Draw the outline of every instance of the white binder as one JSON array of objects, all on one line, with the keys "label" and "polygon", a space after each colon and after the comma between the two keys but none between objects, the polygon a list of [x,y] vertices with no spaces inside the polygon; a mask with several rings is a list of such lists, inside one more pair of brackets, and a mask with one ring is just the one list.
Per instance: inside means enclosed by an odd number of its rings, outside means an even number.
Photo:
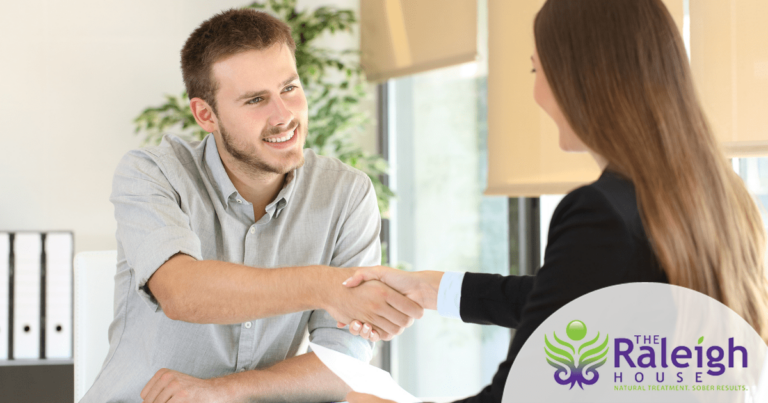
[{"label": "white binder", "polygon": [[13,313],[13,359],[40,359],[40,314],[41,308],[40,304],[41,262],[42,242],[40,233],[16,233],[14,237],[14,290]]},{"label": "white binder", "polygon": [[10,239],[8,233],[0,233],[0,360],[8,360],[8,351],[10,330],[9,317],[10,303],[9,288],[9,275]]},{"label": "white binder", "polygon": [[46,266],[45,329],[45,357],[49,359],[67,359],[72,357],[72,338],[73,334],[72,319],[72,280],[73,242],[71,233],[47,233],[45,243]]}]

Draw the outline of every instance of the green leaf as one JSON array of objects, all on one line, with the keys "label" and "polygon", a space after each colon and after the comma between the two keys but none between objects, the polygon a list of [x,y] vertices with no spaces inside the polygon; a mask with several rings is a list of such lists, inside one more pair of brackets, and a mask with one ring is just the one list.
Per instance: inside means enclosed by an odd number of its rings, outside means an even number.
[{"label": "green leaf", "polygon": [[702,336],[698,339],[698,343],[699,345],[702,344],[702,343],[704,339],[704,337]]},{"label": "green leaf", "polygon": [[545,334],[545,351],[548,356],[554,360],[561,362],[567,365],[573,365],[574,360],[571,354],[564,350],[554,346],[553,344],[549,342]]}]

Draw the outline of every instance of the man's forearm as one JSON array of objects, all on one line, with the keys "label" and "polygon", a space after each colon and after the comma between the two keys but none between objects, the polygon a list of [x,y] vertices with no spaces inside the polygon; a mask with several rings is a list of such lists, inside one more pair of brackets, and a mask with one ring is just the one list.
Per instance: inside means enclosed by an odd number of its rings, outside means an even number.
[{"label": "man's forearm", "polygon": [[265,369],[241,372],[220,378],[216,380],[225,395],[235,402],[317,402],[342,401],[346,395],[350,391],[349,387],[319,360],[314,353],[308,353],[285,360]]},{"label": "man's forearm", "polygon": [[267,317],[308,310],[323,309],[326,289],[331,282],[340,284],[352,270],[322,266],[263,269],[219,261],[198,261],[188,256],[179,254],[175,256],[158,269],[148,282],[149,288],[169,318],[194,323],[234,324]]}]

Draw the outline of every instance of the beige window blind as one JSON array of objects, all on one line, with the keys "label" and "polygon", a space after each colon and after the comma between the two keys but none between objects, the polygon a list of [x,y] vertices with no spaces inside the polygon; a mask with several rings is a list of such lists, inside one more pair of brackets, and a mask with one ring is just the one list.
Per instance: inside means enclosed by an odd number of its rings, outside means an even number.
[{"label": "beige window blind", "polygon": [[[489,171],[486,195],[526,196],[565,193],[598,177],[599,169],[587,154],[566,154],[559,149],[557,129],[552,121],[536,104],[532,96],[534,76],[528,73],[531,67],[529,58],[533,51],[533,19],[545,0],[487,0],[489,20],[488,125]],[[702,103],[715,133],[729,157],[768,156],[768,0],[690,0],[690,44],[691,66]],[[362,27],[361,32],[362,63],[370,81],[378,81],[473,60],[476,54],[476,0],[361,0]],[[664,0],[679,28],[683,30],[683,0]]]},{"label": "beige window blind", "polygon": [[690,0],[691,31],[690,48],[692,70],[703,106],[715,133],[723,145],[726,155],[733,157],[768,156],[768,0]]},{"label": "beige window blind", "polygon": [[380,82],[393,78],[457,64],[474,61],[477,54],[477,4],[475,0],[361,0],[361,64],[369,81]]}]

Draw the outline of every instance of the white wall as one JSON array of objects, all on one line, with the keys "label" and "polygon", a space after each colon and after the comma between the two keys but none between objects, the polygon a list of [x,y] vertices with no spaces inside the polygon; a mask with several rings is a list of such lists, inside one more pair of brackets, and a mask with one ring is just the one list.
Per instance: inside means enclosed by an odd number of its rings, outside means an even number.
[{"label": "white wall", "polygon": [[[219,11],[248,4],[250,0],[137,0],[129,1],[97,0],[39,1],[3,1],[0,5],[0,117],[3,123],[0,138],[0,230],[71,230],[75,231],[76,251],[114,249],[116,227],[109,198],[113,171],[120,158],[129,150],[139,146],[140,140],[133,132],[132,120],[144,107],[161,103],[165,93],[176,94],[183,90],[179,58],[181,48],[188,35],[203,21]],[[300,7],[333,3],[346,8],[358,9],[357,0],[332,1],[299,1]],[[341,41],[356,44],[357,38],[346,38]],[[362,139],[369,149],[374,139]]]}]

